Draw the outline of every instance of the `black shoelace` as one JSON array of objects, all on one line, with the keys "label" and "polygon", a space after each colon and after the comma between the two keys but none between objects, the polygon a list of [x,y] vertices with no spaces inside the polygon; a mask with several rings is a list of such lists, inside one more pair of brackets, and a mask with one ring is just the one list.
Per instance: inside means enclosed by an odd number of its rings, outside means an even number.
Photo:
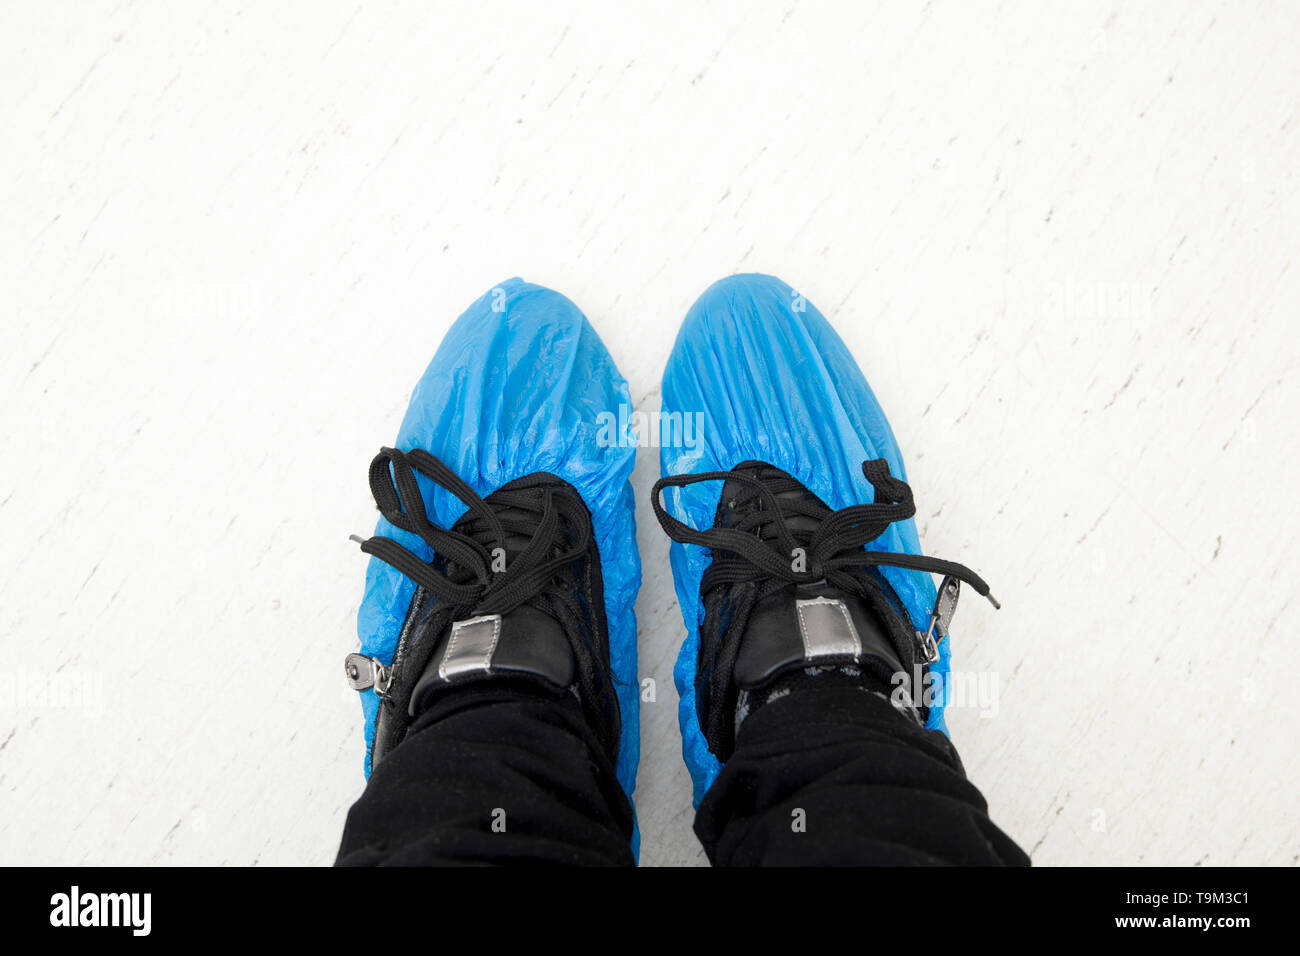
[{"label": "black shoelace", "polygon": [[[706,594],[719,585],[752,582],[760,583],[755,602],[789,585],[810,584],[822,581],[851,592],[860,594],[860,568],[892,566],[955,577],[1000,608],[984,580],[964,565],[938,558],[900,553],[861,550],[865,545],[879,537],[893,523],[914,517],[915,507],[911,488],[891,474],[884,458],[864,462],[861,470],[876,492],[874,503],[853,505],[834,511],[813,498],[799,481],[761,462],[746,462],[736,470],[661,477],[651,492],[655,513],[665,532],[675,541],[709,547],[715,558],[703,577],[700,591]],[[667,487],[682,487],[708,481],[739,482],[750,492],[730,503],[734,508],[759,502],[729,528],[694,529],[669,515],[661,504],[661,490]],[[817,522],[815,531],[794,531],[789,524],[795,515]],[[804,549],[803,570],[795,570],[795,548]],[[756,477],[741,470],[756,470]]]},{"label": "black shoelace", "polygon": [[[381,515],[396,527],[419,536],[453,570],[447,575],[392,539],[376,536],[361,542],[361,550],[385,562],[434,595],[475,615],[504,614],[535,596],[549,585],[561,569],[586,556],[590,541],[590,526],[579,502],[543,486],[497,490],[490,505],[432,453],[419,449],[405,452],[385,447],[372,462],[368,479]],[[447,530],[430,522],[415,475],[417,471],[451,493],[468,507],[467,514],[456,524],[460,530]],[[494,548],[505,549],[522,538],[529,542],[510,559],[505,571],[493,572]],[[562,517],[578,535],[567,543],[561,533]]]}]

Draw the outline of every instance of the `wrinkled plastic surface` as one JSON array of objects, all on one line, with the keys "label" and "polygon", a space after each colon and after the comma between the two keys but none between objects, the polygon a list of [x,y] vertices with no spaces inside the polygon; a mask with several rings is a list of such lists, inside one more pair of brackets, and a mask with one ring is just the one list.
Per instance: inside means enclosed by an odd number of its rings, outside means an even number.
[{"label": "wrinkled plastic surface", "polygon": [[[766,275],[732,275],[712,285],[688,311],[662,378],[664,413],[702,414],[699,440],[661,448],[662,474],[673,475],[730,469],[746,460],[765,461],[790,473],[834,509],[873,501],[873,491],[860,470],[863,460],[885,457],[894,476],[907,480],[901,454],[887,420],[852,355],[820,312],[782,281]],[[695,687],[700,624],[704,614],[699,588],[710,559],[707,549],[673,542],[669,553],[687,634],[675,668],[684,759],[692,775],[697,806],[721,767],[707,745],[697,717]],[[674,517],[696,528],[710,528],[720,499],[720,481],[664,490],[665,507]],[[897,568],[882,568],[918,627],[924,631],[937,592],[929,574]],[[920,554],[914,521],[894,523],[869,549]],[[949,640],[944,639],[931,672],[945,679],[949,669]],[[945,731],[942,702],[937,702],[927,726]],[[872,361],[889,361],[888,356],[872,356]]]},{"label": "wrinkled plastic surface", "polygon": [[[631,477],[636,445],[631,435],[619,435],[605,412],[617,423],[620,405],[631,407],[628,387],[601,340],[576,306],[557,292],[514,278],[500,284],[471,305],[451,327],[414,391],[394,446],[402,451],[422,447],[441,459],[482,496],[519,477],[536,472],[551,472],[574,486],[590,510],[601,561],[612,668],[623,723],[616,776],[630,798],[634,789],[639,749],[634,603],[640,580]],[[416,586],[388,564],[370,558],[357,625],[363,653],[390,663]],[[431,520],[449,529],[467,508],[458,499],[420,474],[418,478]],[[417,536],[396,528],[381,517],[374,533],[390,537],[428,561],[431,549]],[[379,699],[369,690],[362,696],[367,749],[373,740]]]}]

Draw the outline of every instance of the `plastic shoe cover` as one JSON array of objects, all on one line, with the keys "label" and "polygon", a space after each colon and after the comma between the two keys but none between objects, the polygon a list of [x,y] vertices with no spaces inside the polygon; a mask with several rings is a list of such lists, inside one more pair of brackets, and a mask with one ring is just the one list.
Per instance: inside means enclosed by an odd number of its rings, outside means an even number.
[{"label": "plastic shoe cover", "polygon": [[[612,670],[623,723],[616,776],[630,799],[634,789],[639,750],[635,601],[640,581],[631,477],[636,445],[634,438],[617,432],[620,406],[631,407],[628,386],[593,328],[572,301],[554,291],[514,278],[500,284],[474,303],[453,324],[417,385],[393,447],[403,450],[424,448],[443,461],[483,497],[516,478],[535,472],[550,472],[574,486],[590,510],[601,561]],[[413,582],[382,561],[369,559],[364,597],[357,615],[361,653],[390,664],[415,588]],[[419,474],[418,478],[430,519],[449,529],[466,509],[460,501]],[[418,536],[399,530],[381,517],[374,534],[390,537],[428,561],[431,550]],[[371,689],[361,694],[365,720],[367,778],[379,699]]]},{"label": "plastic shoe cover", "polygon": [[[661,472],[669,476],[729,469],[746,460],[764,461],[790,473],[834,510],[873,500],[873,492],[860,467],[865,460],[885,458],[894,476],[906,481],[901,453],[886,418],[852,355],[821,313],[784,282],[768,275],[752,274],[724,278],[707,289],[687,314],[665,369],[662,392],[664,415],[683,415],[681,432],[694,440],[662,445]],[[684,758],[692,776],[697,806],[721,767],[709,749],[697,717],[695,686],[700,626],[704,613],[700,592],[700,580],[711,559],[706,549],[673,542],[669,554],[687,635],[675,667]],[[722,487],[718,481],[664,490],[664,505],[671,515],[697,529],[712,526]],[[880,569],[908,609],[914,627],[926,632],[937,592],[931,576],[923,572],[887,567]],[[892,524],[868,549],[921,554],[914,520]],[[949,670],[949,640],[944,639],[930,672],[944,681]],[[941,699],[931,706],[928,727],[946,732]]]}]

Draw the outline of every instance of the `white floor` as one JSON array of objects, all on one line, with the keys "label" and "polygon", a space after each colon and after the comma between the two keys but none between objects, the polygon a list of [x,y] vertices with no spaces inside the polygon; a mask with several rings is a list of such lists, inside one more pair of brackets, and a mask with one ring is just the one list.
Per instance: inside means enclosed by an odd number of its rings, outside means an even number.
[{"label": "white floor", "polygon": [[[957,668],[996,677],[996,708],[952,710],[951,732],[996,818],[1041,863],[1293,864],[1300,854],[1300,766],[1288,612],[1300,614],[1294,493],[1300,437],[1300,7],[1283,3],[592,4],[84,3],[33,1],[0,6],[0,863],[328,863],[361,780],[360,710],[341,678],[340,657],[352,648],[364,561],[346,536],[373,524],[365,471],[373,451],[393,437],[410,389],[454,316],[496,281],[517,274],[564,291],[584,309],[621,365],[640,409],[657,408],[659,377],[679,320],[709,281],[737,270],[774,272],[827,313],[860,360],[908,453],[925,548],[979,568],[1006,606],[999,614],[969,597],[957,619]],[[661,534],[646,502],[658,456],[637,462],[642,675],[658,680],[658,701],[644,706],[639,806],[645,864],[699,864],[670,673],[681,630]]]}]

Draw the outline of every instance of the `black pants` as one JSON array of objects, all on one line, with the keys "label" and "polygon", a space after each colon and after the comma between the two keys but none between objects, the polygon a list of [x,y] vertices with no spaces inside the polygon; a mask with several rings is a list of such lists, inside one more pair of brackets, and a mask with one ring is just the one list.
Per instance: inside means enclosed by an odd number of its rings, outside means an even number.
[{"label": "black pants", "polygon": [[[799,690],[758,708],[740,727],[734,752],[698,809],[694,828],[714,865],[1025,865],[1029,857],[988,818],[985,800],[966,778],[956,751],[943,733],[923,730],[878,695],[857,687]],[[573,697],[485,685],[456,691],[419,717],[407,738],[380,763],[349,815],[337,861],[338,865],[413,865],[555,863],[593,865],[631,865],[632,810]]]}]

